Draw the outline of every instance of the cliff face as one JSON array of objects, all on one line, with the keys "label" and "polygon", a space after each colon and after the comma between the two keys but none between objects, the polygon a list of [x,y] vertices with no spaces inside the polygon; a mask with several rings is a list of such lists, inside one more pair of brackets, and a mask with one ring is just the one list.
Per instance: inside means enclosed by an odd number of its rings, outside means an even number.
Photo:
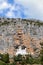
[{"label": "cliff face", "polygon": [[14,54],[15,54],[20,45],[21,47],[22,45],[23,49],[26,48],[26,51],[29,53],[33,54],[34,56],[34,54],[38,55],[41,48],[40,43],[41,42],[43,42],[43,23],[38,20],[33,20],[19,19],[14,19],[4,18],[0,18],[0,51],[1,53],[8,52],[8,53],[13,55]]}]

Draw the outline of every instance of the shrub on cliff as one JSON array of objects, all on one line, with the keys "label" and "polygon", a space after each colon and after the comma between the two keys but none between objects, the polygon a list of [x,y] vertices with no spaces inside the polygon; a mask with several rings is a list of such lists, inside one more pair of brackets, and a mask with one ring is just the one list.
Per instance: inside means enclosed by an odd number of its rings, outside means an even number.
[{"label": "shrub on cliff", "polygon": [[0,65],[5,65],[7,64],[2,61],[0,61]]},{"label": "shrub on cliff", "polygon": [[3,62],[8,63],[9,63],[9,54],[7,53],[8,54],[3,54],[2,59]]}]

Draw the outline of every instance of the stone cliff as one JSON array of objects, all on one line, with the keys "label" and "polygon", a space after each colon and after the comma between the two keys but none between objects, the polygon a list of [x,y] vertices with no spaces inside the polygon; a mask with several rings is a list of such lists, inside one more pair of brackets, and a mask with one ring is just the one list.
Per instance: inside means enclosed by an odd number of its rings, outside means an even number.
[{"label": "stone cliff", "polygon": [[7,52],[12,55],[15,55],[17,50],[19,47],[20,46],[23,48],[21,49],[25,49],[26,47],[26,51],[30,54],[34,55],[38,55],[40,53],[41,45],[40,47],[40,42],[43,42],[43,22],[38,20],[29,20],[23,19],[17,18],[19,19],[9,18],[0,18],[0,53],[6,53],[4,52],[8,53]]}]

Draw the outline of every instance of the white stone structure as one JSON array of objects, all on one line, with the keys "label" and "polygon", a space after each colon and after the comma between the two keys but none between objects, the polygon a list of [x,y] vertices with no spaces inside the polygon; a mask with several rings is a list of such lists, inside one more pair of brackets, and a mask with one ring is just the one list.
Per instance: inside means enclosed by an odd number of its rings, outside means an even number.
[{"label": "white stone structure", "polygon": [[26,48],[24,49],[20,48],[22,47],[20,45],[19,48],[17,50],[16,55],[21,54],[21,55],[25,55],[29,53],[26,52]]}]

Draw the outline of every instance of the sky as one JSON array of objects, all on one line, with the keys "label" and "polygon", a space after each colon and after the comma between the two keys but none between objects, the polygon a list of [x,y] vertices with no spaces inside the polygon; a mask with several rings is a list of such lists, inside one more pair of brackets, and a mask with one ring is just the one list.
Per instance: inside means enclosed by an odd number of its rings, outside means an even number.
[{"label": "sky", "polygon": [[43,0],[0,0],[0,17],[15,18],[21,18],[32,19],[36,19],[43,20]]}]

